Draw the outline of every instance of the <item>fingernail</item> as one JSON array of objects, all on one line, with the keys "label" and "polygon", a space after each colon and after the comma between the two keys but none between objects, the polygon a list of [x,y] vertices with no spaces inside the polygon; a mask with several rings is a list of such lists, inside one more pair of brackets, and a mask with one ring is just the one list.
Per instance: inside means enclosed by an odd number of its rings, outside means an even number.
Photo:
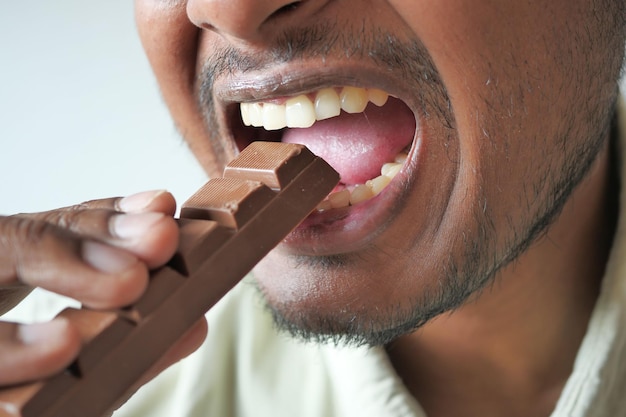
[{"label": "fingernail", "polygon": [[98,242],[92,241],[84,241],[82,247],[82,257],[91,266],[105,273],[119,273],[127,270],[138,262],[137,258],[119,249],[114,248]]},{"label": "fingernail", "polygon": [[116,215],[111,218],[112,232],[117,237],[131,240],[143,236],[159,221],[164,218],[164,214],[153,212],[145,212],[147,213],[125,214]]},{"label": "fingernail", "polygon": [[62,318],[58,318],[50,322],[21,325],[18,326],[16,336],[19,341],[27,345],[43,344],[59,337],[58,335],[67,327],[67,320]]},{"label": "fingernail", "polygon": [[121,211],[128,212],[138,212],[144,210],[159,196],[166,192],[165,190],[153,190],[151,191],[146,191],[138,193],[125,197],[118,201],[118,207]]}]

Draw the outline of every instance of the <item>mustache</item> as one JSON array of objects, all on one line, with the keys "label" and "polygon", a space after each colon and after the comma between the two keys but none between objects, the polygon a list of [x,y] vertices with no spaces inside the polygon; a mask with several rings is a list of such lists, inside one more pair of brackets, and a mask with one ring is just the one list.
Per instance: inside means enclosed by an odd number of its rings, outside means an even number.
[{"label": "mustache", "polygon": [[412,78],[416,75],[433,83],[440,82],[440,77],[426,49],[418,39],[402,40],[393,34],[365,23],[358,27],[341,25],[336,22],[324,22],[305,27],[291,28],[280,33],[259,53],[245,52],[232,45],[217,47],[202,67],[203,87],[212,88],[212,80],[224,75],[261,71],[276,65],[296,60],[334,58],[360,60],[368,60],[385,70],[400,71],[407,78]]},{"label": "mustache", "polygon": [[[235,74],[239,75],[267,70],[275,66],[299,60],[319,61],[323,64],[327,60],[351,60],[355,62],[369,62],[385,72],[390,72],[397,78],[407,81],[409,87],[415,91],[417,102],[421,104],[423,114],[437,116],[447,128],[454,129],[454,122],[446,89],[436,68],[426,48],[418,38],[403,39],[372,24],[363,21],[361,25],[346,24],[330,21],[307,26],[287,29],[277,35],[259,51],[244,50],[230,44],[216,45],[202,65],[198,81],[198,99],[212,141],[218,141],[214,89],[214,85],[219,78]],[[212,145],[221,147],[217,142]]]}]

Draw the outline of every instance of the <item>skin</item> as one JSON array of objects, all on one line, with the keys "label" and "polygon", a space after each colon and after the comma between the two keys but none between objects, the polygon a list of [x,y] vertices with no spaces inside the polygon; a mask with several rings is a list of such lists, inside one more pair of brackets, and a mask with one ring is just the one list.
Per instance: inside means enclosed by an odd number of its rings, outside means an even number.
[{"label": "skin", "polygon": [[[410,107],[418,125],[407,164],[389,187],[363,210],[351,209],[352,226],[340,220],[301,228],[261,264],[254,275],[276,317],[288,331],[304,338],[386,345],[392,364],[429,415],[535,416],[549,415],[570,371],[598,291],[612,235],[614,206],[612,202],[610,128],[624,46],[624,3],[617,1],[568,0],[515,2],[481,1],[350,1],[306,0],[294,5],[285,0],[135,0],[139,33],[174,120],[209,175],[219,175],[222,166],[246,143],[246,133],[233,121],[236,102],[280,98],[331,86],[376,87],[390,92]],[[73,296],[97,307],[115,307],[136,299],[145,287],[148,268],[162,264],[174,252],[173,200],[162,192],[129,209],[120,207],[119,200],[105,200],[49,213],[0,219],[1,244],[0,282],[8,287],[2,302],[7,306],[24,296],[9,287],[19,281]],[[58,343],[47,352],[32,352],[15,336],[14,325],[2,324],[0,334],[0,369],[12,369],[2,384],[43,376],[45,371],[21,373],[18,364],[38,359],[47,372],[63,367],[76,353],[79,343],[70,325],[62,323],[50,331]],[[131,212],[163,214],[145,231],[124,239],[114,233],[115,217]],[[117,268],[103,272],[84,251],[85,242],[95,240],[114,250]],[[160,366],[166,366],[195,348],[207,330],[202,322]],[[53,266],[46,275],[36,268],[43,263]],[[33,242],[31,230],[46,238]],[[101,285],[100,291],[90,291],[92,281]]]},{"label": "skin", "polygon": [[[148,269],[162,265],[172,256],[177,246],[178,230],[172,216],[177,206],[171,194],[163,191],[150,191],[127,197],[89,201],[78,205],[42,213],[24,214],[0,218],[0,313],[4,313],[27,296],[34,286],[74,298],[90,308],[109,309],[125,306],[139,298],[147,286]],[[28,325],[0,322],[0,385],[9,385],[43,378],[57,373],[71,363],[79,352],[81,343],[77,329],[68,320],[56,319],[50,322]],[[206,321],[202,320],[190,330],[146,376],[144,383],[161,370],[195,350],[203,341],[207,331]]]},{"label": "skin", "polygon": [[[189,144],[209,174],[218,175],[222,166],[246,143],[246,134],[236,127],[233,103],[277,99],[330,86],[352,85],[381,88],[403,100],[414,112],[418,126],[407,165],[384,196],[369,206],[373,214],[357,217],[361,224],[351,230],[344,224],[301,228],[259,265],[254,276],[280,324],[294,334],[309,339],[386,345],[393,364],[430,415],[528,415],[548,415],[568,375],[596,297],[612,235],[609,133],[624,42],[623,3],[608,1],[597,7],[589,1],[476,2],[378,1],[359,2],[307,1],[293,5],[286,1],[136,1],[138,28],[168,106]],[[370,59],[390,49],[406,62]],[[380,41],[382,32],[395,40],[388,48]]]}]

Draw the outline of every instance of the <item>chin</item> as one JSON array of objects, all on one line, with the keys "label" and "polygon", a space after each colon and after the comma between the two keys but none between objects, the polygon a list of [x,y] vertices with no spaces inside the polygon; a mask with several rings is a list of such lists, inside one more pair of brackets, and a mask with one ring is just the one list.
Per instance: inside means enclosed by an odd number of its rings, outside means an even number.
[{"label": "chin", "polygon": [[[396,268],[379,268],[382,264],[373,259],[371,263],[363,263],[360,255],[306,256],[296,256],[284,251],[280,247],[258,264],[253,273],[256,284],[279,330],[283,331],[298,339],[310,342],[375,346],[384,345],[401,336],[416,330],[441,313],[455,308],[470,296],[471,291],[465,288],[462,293],[449,291],[454,286],[448,286],[443,290],[428,279],[412,273],[402,273]],[[428,262],[424,262],[425,267],[434,266]]]}]

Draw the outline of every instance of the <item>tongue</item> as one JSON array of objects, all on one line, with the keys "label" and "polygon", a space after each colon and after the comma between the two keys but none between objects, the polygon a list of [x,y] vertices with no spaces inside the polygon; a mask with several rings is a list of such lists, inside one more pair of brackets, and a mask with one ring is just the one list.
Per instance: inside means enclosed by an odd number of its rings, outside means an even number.
[{"label": "tongue", "polygon": [[287,143],[298,143],[307,146],[312,152],[325,159],[341,176],[341,182],[347,185],[360,184],[379,175],[381,166],[387,162],[392,162],[397,154],[411,144],[415,131],[415,119],[410,109],[399,100],[390,98],[384,106],[380,108],[370,103],[364,113],[354,114],[343,113],[338,117],[316,122],[312,127],[304,129],[286,129],[281,140]]}]

